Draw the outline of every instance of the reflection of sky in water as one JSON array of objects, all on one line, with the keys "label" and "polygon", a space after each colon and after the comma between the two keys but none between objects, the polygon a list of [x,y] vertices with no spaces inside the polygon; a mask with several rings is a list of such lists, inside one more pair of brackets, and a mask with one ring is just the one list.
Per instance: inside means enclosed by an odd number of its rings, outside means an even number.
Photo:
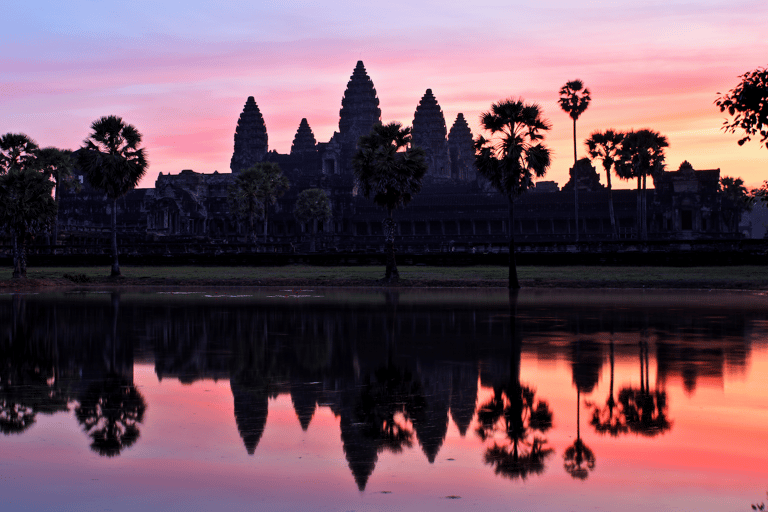
[{"label": "reflection of sky in water", "polygon": [[[287,317],[269,329],[274,345],[261,343],[251,310],[225,309],[228,321],[250,326],[242,348],[235,339],[224,353],[210,345],[207,352],[196,351],[199,332],[180,333],[175,326],[149,322],[147,329],[133,320],[147,311],[125,300],[120,306],[121,337],[155,335],[153,352],[138,351],[132,371],[134,384],[148,403],[139,440],[113,459],[97,456],[73,414],[76,402],[70,402],[70,412],[37,415],[35,424],[22,434],[0,436],[0,493],[11,508],[58,510],[365,510],[395,509],[400,510],[745,510],[766,497],[765,449],[768,445],[768,349],[766,313],[750,312],[750,321],[737,320],[729,303],[721,303],[717,311],[694,317],[678,306],[679,321],[663,332],[648,312],[620,308],[623,319],[616,324],[601,312],[519,306],[517,313],[524,327],[519,382],[531,388],[553,413],[553,427],[544,435],[552,452],[541,475],[529,474],[525,480],[500,477],[483,459],[486,446],[477,435],[478,417],[475,412],[463,437],[450,404],[460,388],[462,370],[476,376],[478,405],[491,401],[495,387],[510,386],[509,315],[497,309],[402,310],[397,313],[392,359],[397,368],[407,368],[431,408],[445,397],[447,430],[433,463],[428,463],[421,437],[399,453],[379,449],[363,493],[358,490],[345,453],[344,421],[359,427],[360,415],[351,417],[372,371],[382,360],[366,349],[384,342],[389,320],[377,323],[387,312],[342,311],[336,320],[373,324],[356,332],[369,334],[369,339],[349,341],[338,330],[330,340],[326,338],[333,314],[302,317],[293,309],[269,312]],[[622,389],[664,390],[671,429],[653,437],[631,433],[617,437],[597,434],[591,424],[591,403],[603,407],[611,392],[610,344],[614,344],[613,393],[617,403]],[[235,419],[235,388],[257,393],[264,381],[269,396],[266,423],[253,455],[248,455]],[[564,469],[563,452],[576,441],[577,431],[597,460],[585,481],[573,479]],[[301,390],[322,389],[305,431],[295,412]],[[290,363],[269,382],[260,380],[270,359],[260,356],[272,345],[271,358],[304,358],[302,364]],[[475,322],[477,338],[454,343],[446,332],[464,335],[467,322]],[[335,343],[342,347],[327,365],[322,351]],[[611,326],[635,327],[636,321],[653,327],[645,330],[604,329]],[[591,388],[582,392],[577,426],[577,384]],[[10,301],[0,302],[1,319],[8,319]],[[395,418],[407,427],[424,428],[399,415]],[[434,343],[424,340],[427,332],[442,334]],[[220,358],[228,371],[216,374],[214,368]],[[648,365],[640,367],[646,343]],[[351,372],[331,370],[349,364]],[[722,324],[720,335],[708,329]],[[171,368],[169,360],[185,363]],[[729,318],[716,320],[724,310]],[[382,391],[372,387],[370,397]]]}]

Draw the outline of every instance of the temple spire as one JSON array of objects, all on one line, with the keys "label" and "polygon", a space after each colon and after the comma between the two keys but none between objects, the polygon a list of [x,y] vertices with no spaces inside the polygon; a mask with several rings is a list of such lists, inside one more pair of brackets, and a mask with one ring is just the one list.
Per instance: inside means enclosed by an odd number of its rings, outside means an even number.
[{"label": "temple spire", "polygon": [[451,160],[451,174],[453,179],[464,181],[476,181],[476,170],[475,155],[472,132],[467,122],[462,113],[459,113],[448,135],[448,142]]},{"label": "temple spire", "polygon": [[413,125],[412,137],[413,145],[421,147],[426,152],[428,168],[427,175],[433,178],[444,179],[451,179],[451,168],[448,143],[446,138],[447,134],[445,119],[442,111],[431,89],[427,89],[415,111]]},{"label": "temple spire", "polygon": [[316,139],[308,123],[306,118],[302,118],[291,147],[291,155],[310,152],[314,152],[316,149]]},{"label": "temple spire", "polygon": [[265,122],[253,96],[249,96],[238,121],[234,139],[234,151],[231,159],[230,168],[233,173],[237,173],[252,166],[256,163],[264,160],[268,150],[268,140]]}]

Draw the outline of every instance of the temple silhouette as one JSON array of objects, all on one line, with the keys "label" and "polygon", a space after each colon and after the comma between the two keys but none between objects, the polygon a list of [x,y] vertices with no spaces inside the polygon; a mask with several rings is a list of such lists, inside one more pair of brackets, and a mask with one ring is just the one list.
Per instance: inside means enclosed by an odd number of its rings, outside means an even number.
[{"label": "temple silhouette", "polygon": [[[212,245],[247,243],[246,226],[229,213],[226,190],[236,174],[258,162],[277,162],[292,185],[270,213],[267,241],[256,250],[275,252],[305,252],[309,250],[308,229],[293,218],[293,206],[299,193],[308,188],[322,188],[331,200],[333,218],[319,225],[318,251],[381,251],[383,212],[370,201],[358,194],[351,166],[358,139],[382,119],[377,92],[362,62],[358,60],[342,97],[338,129],[326,143],[317,141],[306,118],[301,119],[288,155],[268,148],[268,129],[254,97],[248,97],[236,125],[229,173],[203,173],[184,169],[178,174],[160,174],[152,189],[136,189],[118,201],[118,229],[128,247],[156,241],[177,242],[184,252]],[[423,189],[406,208],[396,211],[398,252],[419,253],[434,251],[499,251],[506,245],[508,224],[507,200],[490,187],[476,171],[472,133],[463,113],[459,113],[448,131],[444,114],[432,89],[427,89],[416,107],[413,119],[413,143],[426,151],[428,167]],[[589,159],[579,161],[578,181],[572,178],[561,187],[552,181],[539,181],[533,189],[516,200],[514,232],[518,243],[571,242],[576,231],[572,187],[579,186],[580,239],[587,242],[612,240],[607,191]],[[718,191],[720,170],[695,170],[687,163],[678,170],[653,175],[654,188],[647,195],[648,238],[659,241],[722,240],[742,237],[726,219],[731,207]],[[60,231],[67,246],[95,244],[106,238],[110,222],[110,207],[104,195],[80,178],[84,185],[81,193],[64,192],[60,205]],[[637,198],[635,190],[613,190],[619,240],[637,239]]]}]

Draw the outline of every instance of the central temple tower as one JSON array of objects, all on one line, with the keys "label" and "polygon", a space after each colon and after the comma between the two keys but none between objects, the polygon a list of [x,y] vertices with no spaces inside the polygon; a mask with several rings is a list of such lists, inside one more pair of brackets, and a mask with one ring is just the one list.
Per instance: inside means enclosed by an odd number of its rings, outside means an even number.
[{"label": "central temple tower", "polygon": [[379,107],[379,100],[372,81],[368,76],[362,61],[358,61],[347,85],[342,101],[342,106],[340,111],[339,130],[343,166],[351,173],[351,162],[357,147],[357,142],[362,135],[367,135],[375,124],[381,122],[381,111]]}]

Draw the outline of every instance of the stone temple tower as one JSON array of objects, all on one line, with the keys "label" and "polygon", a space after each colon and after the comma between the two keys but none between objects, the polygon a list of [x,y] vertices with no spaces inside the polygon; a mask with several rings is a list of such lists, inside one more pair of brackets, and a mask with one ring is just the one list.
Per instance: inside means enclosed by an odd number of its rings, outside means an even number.
[{"label": "stone temple tower", "polygon": [[268,150],[268,140],[266,127],[261,113],[252,95],[247,100],[239,119],[234,137],[234,151],[231,159],[230,168],[233,173],[237,173],[252,166],[256,163],[264,160]]},{"label": "stone temple tower", "polygon": [[363,135],[367,135],[375,124],[381,122],[381,111],[379,107],[379,101],[373,83],[367,74],[362,61],[358,61],[345,91],[340,112],[339,129],[342,157],[345,167],[350,171],[350,163],[356,149],[358,139]]},{"label": "stone temple tower", "polygon": [[426,176],[436,179],[451,179],[451,166],[448,143],[446,138],[447,132],[444,115],[435,98],[431,89],[427,89],[416,109],[413,122],[412,137],[412,144],[420,147],[426,151],[428,168]]},{"label": "stone temple tower", "polygon": [[471,182],[476,180],[476,169],[475,154],[472,134],[467,122],[462,113],[459,113],[448,135],[448,143],[450,152],[451,164],[451,176],[454,180],[467,181]]},{"label": "stone temple tower", "polygon": [[309,125],[306,118],[302,118],[298,129],[295,135],[291,148],[291,155],[297,155],[310,154],[316,151],[316,140],[310,126]]}]

